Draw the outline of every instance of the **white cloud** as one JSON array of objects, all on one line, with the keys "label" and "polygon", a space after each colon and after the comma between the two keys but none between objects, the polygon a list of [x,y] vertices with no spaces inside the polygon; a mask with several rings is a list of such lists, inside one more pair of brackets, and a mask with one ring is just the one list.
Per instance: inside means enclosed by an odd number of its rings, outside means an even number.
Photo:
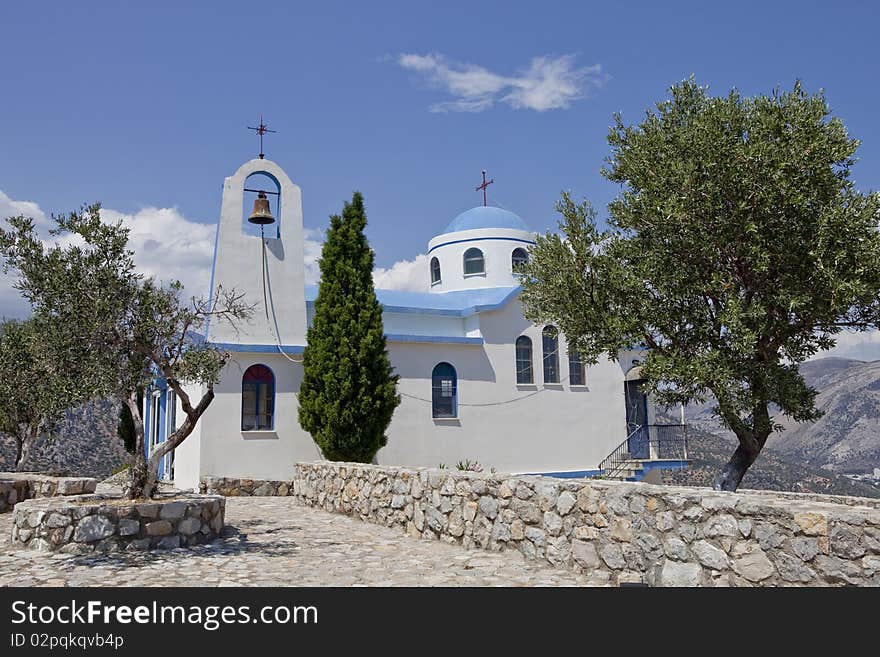
[{"label": "white cloud", "polygon": [[[129,245],[134,253],[135,263],[141,272],[163,281],[180,280],[184,285],[185,296],[207,296],[209,289],[217,224],[205,224],[186,218],[175,208],[146,207],[132,215],[111,209],[102,209],[102,216],[107,222],[120,220],[130,229]],[[378,268],[373,275],[378,288],[426,291],[427,256],[421,255],[412,261],[399,261],[388,269]],[[36,202],[12,200],[0,190],[0,222],[11,216],[23,215],[33,217],[39,233],[49,241],[50,220]],[[4,274],[0,270],[0,317],[26,317],[30,307],[13,287],[14,273]],[[315,284],[320,279],[319,263],[324,235],[323,230],[306,228],[304,232],[304,259],[306,283]],[[59,241],[66,243],[73,240],[66,238]]]},{"label": "white cloud", "polygon": [[428,291],[428,256],[420,253],[415,259],[399,261],[388,268],[376,268],[373,274],[374,284],[377,289],[404,290],[423,292]]},{"label": "white cloud", "polygon": [[119,220],[129,229],[129,246],[135,255],[135,263],[140,271],[161,281],[179,280],[184,286],[185,297],[196,296],[201,297],[208,296],[216,232],[216,225],[201,223],[186,218],[175,208],[161,208],[147,207],[134,214],[126,214],[110,209],[102,209],[102,218],[110,223]]},{"label": "white cloud", "polygon": [[0,219],[22,215],[33,218],[38,229],[46,229],[49,225],[49,219],[39,207],[37,203],[30,201],[17,201],[10,198],[0,190]]},{"label": "white cloud", "polygon": [[305,284],[317,284],[320,279],[320,272],[318,262],[322,251],[324,232],[318,229],[305,228],[303,233],[304,237],[304,252]]},{"label": "white cloud", "polygon": [[599,64],[577,68],[573,54],[555,57],[534,57],[527,68],[512,76],[504,76],[474,64],[448,61],[444,56],[434,53],[424,55],[405,53],[398,56],[397,63],[402,67],[420,74],[432,85],[447,91],[455,99],[433,104],[430,109],[434,112],[460,111],[479,112],[490,108],[497,102],[502,102],[516,109],[529,109],[541,112],[553,109],[567,109],[573,101],[587,96],[593,90],[602,86],[608,79]]},{"label": "white cloud", "polygon": [[828,351],[817,354],[813,359],[832,356],[867,361],[880,360],[880,331],[872,330],[864,332],[844,331],[835,336],[837,343],[836,347]]},{"label": "white cloud", "polygon": [[[184,286],[185,296],[207,296],[209,290],[216,226],[187,219],[175,208],[163,208],[147,207],[131,215],[111,209],[102,209],[102,218],[109,222],[120,221],[130,229],[129,244],[139,271],[163,281],[179,280]],[[47,233],[51,223],[37,203],[22,201],[14,201],[0,191],[0,220],[20,214],[33,217],[39,234],[44,236],[46,245],[57,242],[64,244],[74,242],[72,237],[50,238]],[[21,317],[28,315],[29,307],[12,286],[15,279],[14,273],[0,275],[0,316]]]},{"label": "white cloud", "polygon": [[[27,303],[13,287],[15,276],[11,273],[3,273],[0,268],[0,317],[22,318],[28,315],[30,307]],[[32,217],[38,230],[43,231],[48,227],[49,221],[45,214],[39,207],[37,203],[30,201],[18,201],[11,199],[0,190],[0,221],[10,217],[22,215]]]}]

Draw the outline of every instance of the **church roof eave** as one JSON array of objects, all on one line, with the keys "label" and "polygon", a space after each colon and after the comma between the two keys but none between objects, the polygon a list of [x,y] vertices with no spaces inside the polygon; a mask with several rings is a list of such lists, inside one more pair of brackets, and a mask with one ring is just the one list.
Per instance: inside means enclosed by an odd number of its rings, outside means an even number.
[{"label": "church roof eave", "polygon": [[[497,310],[504,307],[519,294],[522,286],[511,286],[454,291],[442,293],[418,292],[376,289],[376,295],[385,313],[398,314],[410,314],[455,317],[465,318],[478,313]],[[312,307],[317,296],[317,286],[306,286],[306,301],[308,306]]]}]

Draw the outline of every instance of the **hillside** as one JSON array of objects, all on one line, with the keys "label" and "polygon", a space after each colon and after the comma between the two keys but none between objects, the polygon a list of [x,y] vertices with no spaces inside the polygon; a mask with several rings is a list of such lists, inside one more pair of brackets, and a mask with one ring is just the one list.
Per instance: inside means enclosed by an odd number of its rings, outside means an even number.
[{"label": "hillside", "polygon": [[[775,418],[784,428],[783,432],[772,435],[767,446],[788,461],[831,472],[842,473],[867,473],[880,466],[880,361],[868,362],[839,358],[823,358],[802,364],[800,369],[807,383],[818,390],[817,405],[826,414],[815,423],[796,423],[780,415]],[[711,413],[713,401],[702,404],[688,406],[686,416],[691,424],[717,435],[733,437]]]},{"label": "hillside", "polygon": [[784,455],[787,459],[834,472],[864,473],[880,466],[880,362],[848,361],[847,366],[834,362],[830,368],[820,361],[803,365],[804,378],[819,391],[816,404],[826,414],[814,423],[796,423],[787,418],[777,420],[786,428],[781,434],[772,436],[767,445]]},{"label": "hillside", "polygon": [[[745,476],[740,488],[804,492],[880,498],[880,488],[861,482],[852,481],[844,476],[790,461],[771,449],[765,449]],[[688,433],[689,456],[692,460],[692,466],[686,470],[668,471],[664,473],[664,483],[679,485],[700,486],[710,487],[714,478],[730,457],[736,447],[733,439],[716,435],[691,426]]]},{"label": "hillside", "polygon": [[[68,411],[53,437],[43,437],[34,448],[25,468],[29,470],[105,478],[122,464],[128,462],[129,456],[117,434],[118,405],[105,399],[85,404]],[[10,437],[0,434],[0,471],[14,469],[15,443]]]}]

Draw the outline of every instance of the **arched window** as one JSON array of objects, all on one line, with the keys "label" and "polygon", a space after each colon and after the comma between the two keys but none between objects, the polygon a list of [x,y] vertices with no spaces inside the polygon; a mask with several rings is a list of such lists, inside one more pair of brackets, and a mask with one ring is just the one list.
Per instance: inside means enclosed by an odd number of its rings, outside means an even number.
[{"label": "arched window", "polygon": [[526,336],[521,336],[517,338],[515,345],[516,371],[516,376],[517,384],[533,384],[532,350],[532,342],[530,338]]},{"label": "arched window", "polygon": [[436,365],[432,374],[432,418],[457,418],[457,377],[455,368],[448,363],[443,362]]},{"label": "arched window", "polygon": [[275,393],[274,375],[268,367],[260,364],[255,364],[248,368],[243,375],[242,384],[242,406],[241,431],[268,430],[273,430],[274,399]]},{"label": "arched window", "polygon": [[512,266],[512,272],[515,274],[519,274],[523,272],[525,266],[528,262],[528,254],[526,250],[522,248],[517,248],[513,250],[511,258]]},{"label": "arched window", "polygon": [[569,382],[571,386],[582,386],[586,385],[585,376],[585,368],[579,353],[569,347]]},{"label": "arched window", "polygon": [[553,325],[547,325],[542,332],[543,363],[544,383],[559,383],[558,337],[558,331]]},{"label": "arched window", "polygon": [[437,284],[441,282],[441,270],[439,260],[437,257],[433,257],[430,262],[431,280],[431,285]]},{"label": "arched window", "polygon": [[481,250],[476,248],[468,248],[464,254],[464,276],[472,275],[485,274],[485,269],[484,257]]}]

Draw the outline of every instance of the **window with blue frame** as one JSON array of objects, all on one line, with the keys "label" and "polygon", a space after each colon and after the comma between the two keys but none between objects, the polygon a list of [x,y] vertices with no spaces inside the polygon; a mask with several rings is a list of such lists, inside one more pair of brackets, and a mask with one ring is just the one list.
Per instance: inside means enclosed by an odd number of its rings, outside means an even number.
[{"label": "window with blue frame", "polygon": [[573,386],[586,386],[585,373],[585,367],[580,355],[577,351],[569,348],[569,383]]},{"label": "window with blue frame", "polygon": [[242,384],[242,406],[241,431],[273,430],[273,424],[275,387],[273,372],[267,367],[259,363],[248,368],[243,375]]},{"label": "window with blue frame", "polygon": [[511,258],[512,264],[512,272],[515,274],[523,274],[525,267],[528,263],[528,254],[526,250],[518,247],[513,250]]},{"label": "window with blue frame", "polygon": [[485,263],[483,254],[481,250],[477,248],[470,248],[465,251],[463,258],[465,276],[485,274]]},{"label": "window with blue frame", "polygon": [[438,257],[433,257],[430,262],[431,278],[431,285],[439,284],[441,281],[441,269]]},{"label": "window with blue frame", "polygon": [[521,336],[517,338],[515,345],[516,371],[516,378],[517,384],[533,384],[532,350],[532,342],[530,338],[526,336]]},{"label": "window with blue frame", "polygon": [[543,329],[542,336],[543,365],[544,383],[559,383],[558,333],[556,327],[549,325]]},{"label": "window with blue frame", "polygon": [[448,363],[443,362],[436,365],[432,374],[432,418],[457,418],[457,376],[455,368]]}]

